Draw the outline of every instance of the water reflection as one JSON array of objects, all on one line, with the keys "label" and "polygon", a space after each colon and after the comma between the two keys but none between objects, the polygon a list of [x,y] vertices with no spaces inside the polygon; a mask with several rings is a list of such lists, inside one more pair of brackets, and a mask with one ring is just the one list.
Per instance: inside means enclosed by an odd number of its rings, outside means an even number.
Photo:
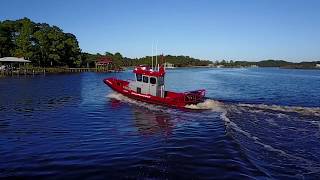
[{"label": "water reflection", "polygon": [[[169,136],[171,133],[174,125],[173,124],[171,120],[171,118],[169,114],[161,111],[153,111],[142,106],[139,106],[133,105],[129,107],[133,114],[133,124],[137,129],[138,133],[142,135],[151,135],[160,133],[161,134],[165,136]],[[123,105],[121,101],[114,99],[110,99],[110,104],[112,108],[120,110],[124,104]]]},{"label": "water reflection", "polygon": [[154,112],[147,109],[143,109],[142,107],[133,107],[132,110],[134,114],[134,121],[135,125],[137,128],[139,133],[143,135],[149,135],[153,134],[160,133],[166,136],[168,136],[172,133],[173,126],[172,121],[171,123],[169,114],[161,112]]}]

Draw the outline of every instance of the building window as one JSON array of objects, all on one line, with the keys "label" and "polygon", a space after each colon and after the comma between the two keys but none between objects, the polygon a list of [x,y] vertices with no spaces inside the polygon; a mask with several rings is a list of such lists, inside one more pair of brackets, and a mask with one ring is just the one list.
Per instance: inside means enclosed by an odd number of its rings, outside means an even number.
[{"label": "building window", "polygon": [[149,82],[149,78],[147,76],[143,76],[143,81],[144,83],[148,83]]},{"label": "building window", "polygon": [[156,84],[156,78],[154,77],[150,77],[150,83],[152,84]]},{"label": "building window", "polygon": [[140,74],[136,74],[136,78],[138,82],[139,80],[141,83],[142,79],[142,75]]}]

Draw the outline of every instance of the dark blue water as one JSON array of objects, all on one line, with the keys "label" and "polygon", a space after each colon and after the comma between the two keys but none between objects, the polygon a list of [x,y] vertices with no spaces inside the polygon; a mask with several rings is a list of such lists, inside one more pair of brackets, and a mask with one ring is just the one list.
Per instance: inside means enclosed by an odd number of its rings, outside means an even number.
[{"label": "dark blue water", "polygon": [[152,105],[131,100],[113,92],[101,82],[103,78],[114,76],[125,79],[132,78],[131,71],[111,74],[90,73],[55,75],[28,77],[9,77],[0,79],[0,178],[26,177],[31,178],[102,178],[106,179],[119,178],[143,179],[147,178],[166,179],[275,179],[320,179],[320,71],[306,70],[289,70],[270,68],[234,69],[202,69],[181,69],[169,70],[166,77],[167,89],[182,91],[203,88],[207,89],[207,101],[191,108],[208,110],[196,110],[184,111]]}]

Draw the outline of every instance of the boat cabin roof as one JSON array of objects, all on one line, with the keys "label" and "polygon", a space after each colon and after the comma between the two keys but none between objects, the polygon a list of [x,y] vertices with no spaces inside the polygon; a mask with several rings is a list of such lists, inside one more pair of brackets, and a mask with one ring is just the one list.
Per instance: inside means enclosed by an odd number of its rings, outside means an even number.
[{"label": "boat cabin roof", "polygon": [[145,75],[149,76],[162,77],[166,74],[165,73],[163,66],[160,67],[159,71],[156,71],[150,68],[150,66],[145,65],[141,65],[134,68],[133,73],[138,74]]}]

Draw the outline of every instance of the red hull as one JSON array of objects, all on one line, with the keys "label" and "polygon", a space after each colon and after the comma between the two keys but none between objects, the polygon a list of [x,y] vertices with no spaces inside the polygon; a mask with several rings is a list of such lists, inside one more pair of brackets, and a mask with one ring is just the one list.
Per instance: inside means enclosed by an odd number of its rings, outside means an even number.
[{"label": "red hull", "polygon": [[194,91],[181,93],[166,91],[165,96],[164,98],[156,96],[153,96],[149,94],[140,94],[134,91],[129,89],[129,82],[113,78],[108,78],[103,80],[103,82],[115,91],[124,95],[130,98],[145,102],[159,105],[168,106],[179,108],[185,108],[186,105],[192,104],[196,104],[203,101],[203,99],[205,95],[205,90],[201,89],[201,90]]}]

